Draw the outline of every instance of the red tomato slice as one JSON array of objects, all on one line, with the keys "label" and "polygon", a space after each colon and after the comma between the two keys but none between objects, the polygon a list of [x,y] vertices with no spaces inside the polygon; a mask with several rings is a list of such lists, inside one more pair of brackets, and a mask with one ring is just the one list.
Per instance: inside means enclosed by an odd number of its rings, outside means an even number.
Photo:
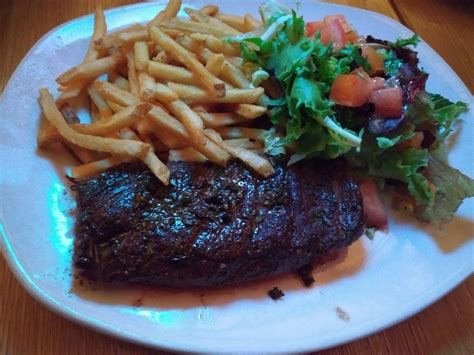
[{"label": "red tomato slice", "polygon": [[399,88],[384,88],[386,89],[374,90],[370,95],[370,101],[374,103],[375,107],[375,112],[383,117],[400,117],[402,113],[402,90]]},{"label": "red tomato slice", "polygon": [[373,180],[364,180],[359,183],[359,189],[361,193],[362,198],[365,221],[366,227],[374,227],[378,229],[386,230],[388,225],[388,219],[387,214],[385,208],[380,199],[377,187]]},{"label": "red tomato slice", "polygon": [[335,19],[325,24],[327,25],[321,30],[321,41],[324,45],[328,45],[330,42],[334,42],[334,50],[338,50],[344,47],[346,42],[346,37],[344,29],[340,21]]},{"label": "red tomato slice", "polygon": [[370,84],[369,83],[371,91],[376,90],[383,89],[385,85],[385,79],[380,77],[374,77],[369,80]]},{"label": "red tomato slice", "polygon": [[362,105],[368,101],[371,90],[371,85],[370,80],[365,79],[357,74],[345,74],[337,76],[331,88],[330,98],[338,104],[351,107],[357,107]]},{"label": "red tomato slice", "polygon": [[362,46],[362,55],[367,58],[368,61],[371,67],[371,71],[370,74],[372,75],[376,73],[382,71],[383,73],[385,66],[385,60],[384,56],[377,52],[376,51],[376,50],[371,47],[366,46]]},{"label": "red tomato slice", "polygon": [[322,29],[325,25],[323,21],[316,21],[312,22],[308,22],[306,25],[306,33],[308,37],[314,36],[314,35],[317,31],[321,31]]}]

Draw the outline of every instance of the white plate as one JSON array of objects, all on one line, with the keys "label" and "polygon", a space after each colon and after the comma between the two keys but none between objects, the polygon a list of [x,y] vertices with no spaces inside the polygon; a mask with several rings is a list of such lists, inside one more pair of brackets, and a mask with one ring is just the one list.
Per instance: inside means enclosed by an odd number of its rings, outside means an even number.
[{"label": "white plate", "polygon": [[[287,276],[246,286],[210,292],[178,292],[140,289],[88,291],[75,283],[71,275],[72,229],[73,220],[70,211],[74,203],[65,186],[64,167],[68,159],[57,153],[39,153],[36,149],[35,139],[40,111],[37,102],[39,88],[45,86],[55,92],[54,77],[79,62],[84,54],[93,25],[92,16],[87,16],[67,23],[49,32],[32,48],[15,72],[5,90],[0,105],[0,197],[1,247],[10,266],[27,290],[49,308],[73,320],[102,332],[146,345],[183,350],[206,351],[295,351],[322,349],[363,337],[403,320],[437,300],[465,279],[473,270],[473,200],[465,202],[453,221],[442,229],[391,216],[389,235],[378,234],[373,242],[364,238],[349,248],[347,255],[315,271],[316,285],[309,289],[303,288],[295,278]],[[400,24],[382,15],[358,9],[325,3],[303,2],[298,11],[308,19],[318,19],[327,14],[343,13],[360,33],[393,40],[398,36],[407,37],[413,33]],[[454,72],[427,44],[422,42],[418,48],[422,65],[430,74],[428,89],[442,94],[453,100],[461,100],[472,104],[472,96]],[[451,163],[473,177],[472,150],[474,116],[470,113],[463,116],[463,124],[450,156]],[[107,19],[110,29],[150,19],[162,5],[154,4],[140,4],[107,11]],[[256,1],[221,1],[222,10],[229,13],[258,12]],[[287,293],[283,300],[274,302],[265,295],[275,284]],[[190,1],[192,6],[200,7],[205,1]]]}]

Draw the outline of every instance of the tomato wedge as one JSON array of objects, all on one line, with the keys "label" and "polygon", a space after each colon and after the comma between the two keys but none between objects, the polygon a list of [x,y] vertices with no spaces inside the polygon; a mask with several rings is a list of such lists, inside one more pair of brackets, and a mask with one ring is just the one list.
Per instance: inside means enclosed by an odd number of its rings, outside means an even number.
[{"label": "tomato wedge", "polygon": [[384,71],[385,63],[385,59],[383,55],[377,52],[374,48],[366,46],[362,46],[362,56],[366,57],[370,65],[371,69],[370,73],[369,74],[373,75],[379,72],[383,72]]},{"label": "tomato wedge", "polygon": [[323,27],[325,27],[325,25],[323,21],[316,21],[312,22],[308,22],[306,25],[306,35],[309,37],[314,36],[315,33],[322,30]]},{"label": "tomato wedge", "polygon": [[362,198],[365,221],[366,227],[374,227],[378,229],[386,230],[388,225],[388,219],[386,211],[384,206],[380,199],[377,186],[373,180],[367,179],[359,182],[359,187],[361,194]]},{"label": "tomato wedge", "polygon": [[401,116],[402,112],[402,90],[399,88],[393,87],[395,88],[388,88],[377,90],[372,91],[370,95],[370,101],[374,103],[375,107],[375,113],[387,118],[391,117],[393,118]]},{"label": "tomato wedge", "polygon": [[330,98],[338,104],[350,107],[357,107],[362,105],[368,101],[371,89],[370,86],[370,81],[356,74],[343,74],[338,76],[337,76],[331,88]]},{"label": "tomato wedge", "polygon": [[332,41],[334,44],[334,48],[336,51],[341,49],[345,46],[346,42],[346,37],[344,29],[341,23],[337,18],[325,24],[321,31],[321,42],[325,45],[329,45]]}]

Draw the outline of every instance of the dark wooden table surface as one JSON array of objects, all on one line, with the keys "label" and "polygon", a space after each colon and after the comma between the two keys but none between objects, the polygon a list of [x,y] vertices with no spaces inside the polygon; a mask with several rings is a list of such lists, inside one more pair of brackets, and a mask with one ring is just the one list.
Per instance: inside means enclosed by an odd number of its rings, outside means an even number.
[{"label": "dark wooden table surface", "polygon": [[[46,309],[24,291],[7,266],[4,259],[0,256],[0,354],[140,354],[157,353],[152,350],[99,334],[66,320]],[[471,277],[444,298],[413,317],[380,333],[358,341],[323,352],[325,354],[357,354],[361,353],[386,354],[474,354],[474,277]],[[474,88],[472,42],[474,38],[474,2],[470,0],[334,0],[333,2],[369,9],[386,15],[398,20],[415,31],[437,51],[454,69],[472,92]],[[65,21],[93,12],[97,3],[101,3],[105,9],[134,1],[120,0],[0,0],[0,91],[2,91],[14,69],[32,45],[46,32]]]}]

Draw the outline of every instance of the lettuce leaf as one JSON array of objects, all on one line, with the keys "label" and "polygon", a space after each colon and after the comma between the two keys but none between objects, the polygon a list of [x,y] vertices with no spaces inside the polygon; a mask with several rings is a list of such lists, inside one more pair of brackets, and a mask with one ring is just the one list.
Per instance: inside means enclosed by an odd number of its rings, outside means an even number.
[{"label": "lettuce leaf", "polygon": [[425,170],[425,174],[429,180],[435,187],[434,199],[432,203],[420,205],[416,211],[417,217],[428,222],[441,223],[448,222],[451,220],[464,199],[474,196],[474,180],[463,174],[458,170],[449,166],[434,155],[430,155],[428,165]]},{"label": "lettuce leaf", "polygon": [[397,40],[395,42],[395,46],[398,47],[402,47],[406,46],[411,45],[416,47],[417,45],[420,41],[418,34],[415,33],[414,35],[408,38],[402,39],[404,38],[397,38]]}]

